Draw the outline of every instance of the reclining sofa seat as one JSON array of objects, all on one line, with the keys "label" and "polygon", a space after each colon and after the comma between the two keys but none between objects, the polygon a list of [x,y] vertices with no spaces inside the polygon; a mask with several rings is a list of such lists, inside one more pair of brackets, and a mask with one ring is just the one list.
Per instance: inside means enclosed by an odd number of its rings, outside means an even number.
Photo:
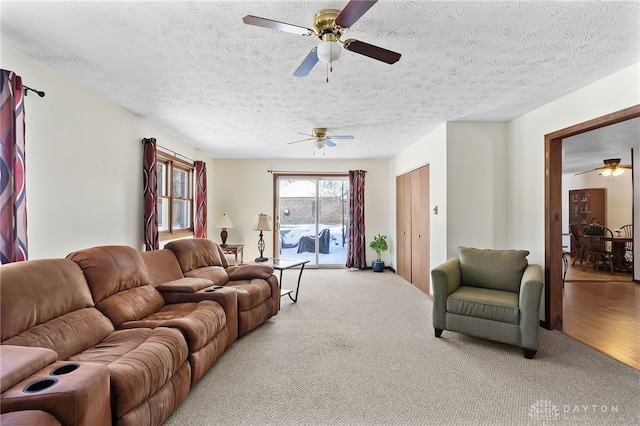
[{"label": "reclining sofa seat", "polygon": [[280,291],[277,277],[273,273],[273,268],[265,265],[250,265],[230,266],[221,248],[213,241],[203,238],[189,238],[170,242],[164,246],[173,252],[185,277],[204,278],[211,280],[218,286],[232,287],[237,291],[238,331],[238,337],[243,336],[256,327],[277,314],[280,300]]},{"label": "reclining sofa seat", "polygon": [[165,248],[141,252],[140,254],[145,264],[152,285],[159,290],[167,303],[198,302],[204,300],[212,300],[218,302],[222,307],[225,313],[228,333],[227,347],[237,340],[238,332],[237,295],[234,288],[218,288],[211,280],[203,278],[185,278],[179,264],[173,252]]},{"label": "reclining sofa seat", "polygon": [[192,387],[223,353],[227,346],[227,335],[226,316],[221,304],[211,300],[205,300],[198,302],[167,304],[161,293],[152,286],[143,260],[139,252],[129,246],[100,246],[70,253],[67,257],[79,265],[87,281],[97,308],[120,330],[131,329],[156,329],[160,327],[170,327],[181,331],[186,340],[188,348],[188,360],[191,372],[191,385]]},{"label": "reclining sofa seat", "polygon": [[542,269],[540,265],[529,264],[526,258],[529,252],[525,250],[495,250],[458,247],[459,258],[452,258],[432,270],[433,300],[433,325],[436,337],[441,337],[443,330],[454,331],[481,338],[522,347],[525,358],[532,359],[538,348],[539,309],[542,291]]},{"label": "reclining sofa seat", "polygon": [[[178,329],[168,328],[115,330],[112,322],[96,308],[85,277],[77,264],[67,259],[41,259],[2,265],[0,288],[0,326],[3,351],[21,349],[20,355],[10,353],[2,358],[3,368],[8,358],[15,362],[24,357],[31,357],[39,368],[51,361],[46,354],[34,357],[33,348],[50,348],[56,361],[34,376],[50,375],[52,368],[62,361],[74,361],[80,365],[77,370],[59,377],[59,381],[49,389],[29,396],[19,395],[30,378],[25,364],[9,370],[23,373],[12,379],[10,385],[17,380],[24,380],[5,392],[6,376],[3,370],[2,411],[29,410],[32,396],[36,407],[48,407],[47,411],[64,425],[159,425],[175,409],[186,396],[190,387],[190,368],[187,358],[188,351],[185,339]],[[96,386],[79,395],[73,392],[74,384],[92,383]],[[106,410],[101,403],[102,399],[106,401]],[[17,413],[10,418],[21,417]]]}]

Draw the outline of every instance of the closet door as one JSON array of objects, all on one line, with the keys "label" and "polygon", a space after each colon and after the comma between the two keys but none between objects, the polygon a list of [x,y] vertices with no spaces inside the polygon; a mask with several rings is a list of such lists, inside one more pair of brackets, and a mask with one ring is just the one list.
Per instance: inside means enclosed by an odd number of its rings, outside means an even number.
[{"label": "closet door", "polygon": [[429,193],[429,166],[425,166],[411,172],[411,240],[411,282],[417,287],[425,293],[430,294],[430,272],[429,251],[430,243],[429,226],[430,216]]},{"label": "closet door", "polygon": [[397,177],[396,182],[396,206],[397,210],[396,214],[397,226],[396,234],[397,238],[397,272],[401,277],[410,282],[412,277],[411,270],[411,248],[411,217],[412,213],[411,204],[411,179],[410,174],[405,174]]}]

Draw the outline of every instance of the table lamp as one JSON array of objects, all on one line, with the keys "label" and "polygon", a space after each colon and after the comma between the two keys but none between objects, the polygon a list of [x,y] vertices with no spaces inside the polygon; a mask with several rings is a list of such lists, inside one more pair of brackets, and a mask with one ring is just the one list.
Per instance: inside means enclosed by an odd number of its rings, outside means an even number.
[{"label": "table lamp", "polygon": [[221,234],[221,238],[222,242],[221,247],[227,247],[226,241],[227,239],[228,234],[227,232],[227,228],[233,228],[233,225],[229,218],[226,214],[223,214],[223,215],[219,217],[215,224],[215,228],[222,228]]},{"label": "table lamp", "polygon": [[265,244],[263,238],[263,231],[271,231],[272,229],[270,223],[270,217],[265,214],[260,213],[256,217],[254,223],[253,229],[256,231],[260,231],[259,235],[258,248],[260,253],[259,257],[254,260],[257,262],[264,262],[268,260],[268,258],[264,257],[263,254],[265,248]]}]

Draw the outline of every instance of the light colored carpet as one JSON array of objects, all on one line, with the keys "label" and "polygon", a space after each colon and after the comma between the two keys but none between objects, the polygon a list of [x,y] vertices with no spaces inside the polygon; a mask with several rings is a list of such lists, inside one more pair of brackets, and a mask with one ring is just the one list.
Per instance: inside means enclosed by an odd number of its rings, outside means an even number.
[{"label": "light colored carpet", "polygon": [[[165,424],[178,426],[193,425],[623,425],[640,424],[640,372],[557,332],[540,329],[540,348],[534,360],[525,359],[520,348],[482,340],[446,331],[441,339],[434,338],[431,322],[431,300],[423,293],[392,272],[332,270],[305,270],[297,305],[284,296],[279,314],[234,343],[192,390],[187,398]],[[298,271],[284,271],[284,288],[295,282]]]}]

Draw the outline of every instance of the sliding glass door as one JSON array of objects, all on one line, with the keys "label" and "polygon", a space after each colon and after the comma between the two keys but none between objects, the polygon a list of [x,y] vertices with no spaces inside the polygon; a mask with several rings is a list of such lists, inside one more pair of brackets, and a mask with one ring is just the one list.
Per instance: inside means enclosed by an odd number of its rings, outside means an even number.
[{"label": "sliding glass door", "polygon": [[277,252],[279,258],[311,260],[308,266],[325,267],[344,267],[346,262],[348,203],[348,192],[349,188],[347,176],[325,175],[302,176],[286,175],[276,175],[276,208],[275,229],[277,240]]}]

